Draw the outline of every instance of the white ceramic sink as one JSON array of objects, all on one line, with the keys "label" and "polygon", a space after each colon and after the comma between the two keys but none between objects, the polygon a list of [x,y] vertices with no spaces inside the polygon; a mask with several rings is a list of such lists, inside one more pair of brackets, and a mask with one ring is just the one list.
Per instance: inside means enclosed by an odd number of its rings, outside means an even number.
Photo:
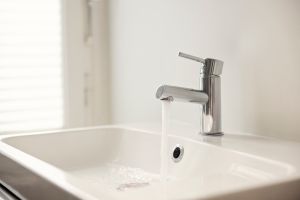
[{"label": "white ceramic sink", "polygon": [[[34,134],[26,134],[15,136],[7,136],[1,138],[0,146],[1,154],[14,161],[53,185],[80,199],[227,199],[238,199],[242,197],[252,197],[266,199],[280,199],[284,198],[296,199],[300,198],[300,178],[299,174],[300,164],[300,148],[299,143],[285,142],[254,136],[226,134],[222,137],[204,137],[190,131],[187,137],[171,135],[169,139],[168,181],[164,182],[160,181],[159,173],[160,167],[160,133],[154,130],[147,131],[119,126],[102,127],[81,129]],[[34,198],[24,186],[15,185],[12,177],[1,177],[1,170],[0,177],[3,182],[13,188],[22,196],[26,198]],[[176,163],[171,159],[173,147],[177,144],[184,146],[184,155],[181,161]],[[12,171],[10,176],[14,176]]]}]

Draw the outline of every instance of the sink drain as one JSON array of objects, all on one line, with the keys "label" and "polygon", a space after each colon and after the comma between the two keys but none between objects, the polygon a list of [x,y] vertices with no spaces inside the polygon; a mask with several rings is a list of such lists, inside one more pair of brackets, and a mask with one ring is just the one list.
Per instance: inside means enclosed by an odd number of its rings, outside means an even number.
[{"label": "sink drain", "polygon": [[182,157],[183,159],[184,150],[183,146],[179,144],[178,144],[174,147],[173,151],[172,158],[174,162],[178,162],[181,161]]},{"label": "sink drain", "polygon": [[117,186],[117,190],[122,191],[124,191],[128,189],[137,188],[148,186],[150,184],[147,182],[142,182],[140,183],[129,183],[121,184],[118,188]]}]

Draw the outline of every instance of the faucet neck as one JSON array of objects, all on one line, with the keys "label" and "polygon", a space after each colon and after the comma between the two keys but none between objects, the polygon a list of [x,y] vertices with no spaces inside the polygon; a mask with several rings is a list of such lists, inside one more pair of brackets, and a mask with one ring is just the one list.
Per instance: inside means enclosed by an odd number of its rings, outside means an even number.
[{"label": "faucet neck", "polygon": [[208,95],[208,100],[205,104],[201,105],[202,109],[202,113],[200,123],[200,133],[206,135],[223,135],[222,131],[221,122],[221,77],[219,76],[214,75],[210,76],[205,76],[205,75],[200,77],[200,91],[202,91],[206,94]]}]

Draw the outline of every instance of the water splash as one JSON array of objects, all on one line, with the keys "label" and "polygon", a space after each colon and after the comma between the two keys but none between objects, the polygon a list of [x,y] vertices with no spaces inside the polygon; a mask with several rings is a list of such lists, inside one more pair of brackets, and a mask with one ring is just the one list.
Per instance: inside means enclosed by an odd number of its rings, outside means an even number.
[{"label": "water splash", "polygon": [[112,190],[123,191],[130,189],[138,188],[147,186],[154,182],[158,182],[159,178],[157,174],[150,173],[138,168],[131,167],[112,162],[98,167],[90,168],[86,168],[82,170],[78,170],[72,171],[72,175],[73,174],[77,176],[90,182],[98,183],[104,185]]}]

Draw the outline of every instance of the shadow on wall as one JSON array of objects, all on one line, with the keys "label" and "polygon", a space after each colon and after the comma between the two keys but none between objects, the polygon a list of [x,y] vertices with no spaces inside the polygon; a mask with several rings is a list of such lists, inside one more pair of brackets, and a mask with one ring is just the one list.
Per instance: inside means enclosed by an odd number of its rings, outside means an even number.
[{"label": "shadow on wall", "polygon": [[300,142],[300,128],[299,124],[300,104],[300,83],[299,79],[300,69],[300,64],[298,60],[300,53],[300,41],[299,37],[300,31],[300,13],[296,11],[300,9],[300,3],[292,3],[278,2],[268,7],[269,4],[265,2],[260,2],[266,5],[249,7],[254,14],[245,21],[245,29],[240,39],[241,43],[239,50],[241,55],[240,66],[244,69],[242,74],[244,82],[242,94],[244,98],[244,107],[252,107],[253,110],[247,110],[244,116],[249,122],[247,131],[277,137],[281,137],[289,139],[296,139]]}]

